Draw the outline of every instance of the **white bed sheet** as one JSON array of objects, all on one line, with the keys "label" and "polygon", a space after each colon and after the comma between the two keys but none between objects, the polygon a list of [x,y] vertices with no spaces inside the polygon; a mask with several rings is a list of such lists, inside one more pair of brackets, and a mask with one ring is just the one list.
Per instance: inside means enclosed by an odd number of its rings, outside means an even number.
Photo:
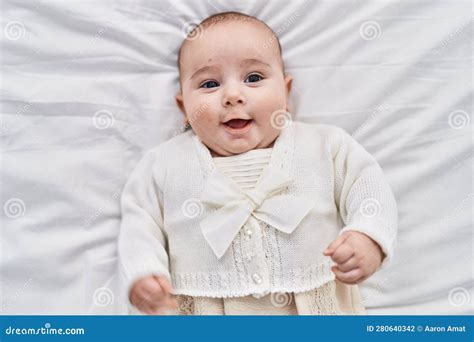
[{"label": "white bed sheet", "polygon": [[295,120],[334,124],[343,127],[374,155],[384,170],[398,201],[400,218],[398,243],[393,264],[362,284],[362,295],[369,314],[473,314],[472,215],[472,5],[470,1],[213,1],[6,1],[2,1],[1,78],[1,163],[0,314],[126,314],[125,298],[116,275],[116,240],[120,223],[119,195],[129,173],[146,150],[178,133],[182,118],[172,99],[178,88],[176,53],[187,26],[219,11],[236,10],[258,16],[272,26],[281,39],[287,69],[294,76],[293,109]]}]

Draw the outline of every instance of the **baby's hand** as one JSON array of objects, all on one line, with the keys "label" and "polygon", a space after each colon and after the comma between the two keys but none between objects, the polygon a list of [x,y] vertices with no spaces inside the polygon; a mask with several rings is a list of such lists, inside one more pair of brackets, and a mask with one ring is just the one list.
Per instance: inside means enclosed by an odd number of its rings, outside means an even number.
[{"label": "baby's hand", "polygon": [[165,277],[154,275],[142,278],[135,282],[130,293],[130,302],[141,311],[147,314],[161,314],[164,310],[175,309],[178,307],[177,301],[171,293],[172,289],[171,285]]},{"label": "baby's hand", "polygon": [[357,284],[365,280],[375,272],[381,264],[384,254],[379,245],[373,240],[365,234],[355,231],[346,231],[331,243],[322,254],[330,257],[338,265],[331,268],[335,274],[337,279],[342,282],[348,284]]}]

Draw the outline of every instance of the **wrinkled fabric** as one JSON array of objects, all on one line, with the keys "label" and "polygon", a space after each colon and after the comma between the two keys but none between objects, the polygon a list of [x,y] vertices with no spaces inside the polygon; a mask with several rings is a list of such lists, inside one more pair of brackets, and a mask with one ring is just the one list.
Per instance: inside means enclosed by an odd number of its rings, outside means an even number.
[{"label": "wrinkled fabric", "polygon": [[379,272],[361,285],[361,294],[369,314],[473,314],[470,298],[474,298],[472,275],[472,106],[471,2],[435,0],[410,2],[388,1],[167,1],[141,2],[122,1],[48,2],[2,1],[1,72],[1,163],[0,314],[101,314],[126,313],[118,287],[116,242],[120,221],[119,197],[126,179],[146,150],[179,133],[183,118],[175,104],[174,95],[179,89],[176,55],[187,27],[218,11],[235,10],[255,15],[267,22],[280,37],[286,69],[294,78],[291,100],[293,116],[300,121],[335,124],[350,132],[379,162],[396,195],[400,213],[399,236],[395,259],[390,268]]}]

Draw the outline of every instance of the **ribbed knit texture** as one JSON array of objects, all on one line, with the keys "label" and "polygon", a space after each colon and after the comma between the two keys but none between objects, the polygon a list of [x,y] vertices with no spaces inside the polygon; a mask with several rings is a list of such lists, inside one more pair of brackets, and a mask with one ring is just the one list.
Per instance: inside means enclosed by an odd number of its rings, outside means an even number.
[{"label": "ribbed knit texture", "polygon": [[258,149],[249,151],[238,155],[223,157],[214,157],[213,160],[217,168],[225,175],[237,183],[242,190],[249,190],[254,188],[263,170],[268,164],[271,158],[272,148],[266,148],[264,149]]},{"label": "ribbed knit texture", "polygon": [[[397,226],[397,209],[395,199],[380,167],[371,155],[345,131],[335,126],[293,122],[282,130],[273,147],[268,165],[269,169],[279,169],[293,180],[282,193],[303,198],[314,205],[311,210],[291,234],[285,234],[251,215],[221,259],[217,259],[200,229],[201,220],[217,209],[199,202],[205,185],[216,165],[208,149],[191,130],[158,146],[147,153],[130,176],[122,195],[122,222],[118,245],[120,273],[128,291],[137,279],[153,274],[165,276],[171,280],[174,294],[196,297],[228,298],[252,295],[264,296],[273,293],[304,293],[335,280],[331,259],[322,255],[323,250],[341,233],[348,230],[357,230],[373,238],[381,247],[386,256],[384,266],[392,259]],[[285,215],[286,207],[275,209],[274,215]],[[253,230],[252,239],[246,236],[247,230]]]},{"label": "ribbed knit texture", "polygon": [[[291,315],[298,314],[292,292],[278,294],[266,295],[262,297],[254,295],[250,296],[220,299],[216,298],[199,298],[194,302],[197,312],[204,311],[199,307],[204,304],[209,307],[213,304],[218,311],[222,305],[223,314],[228,315],[250,315],[254,314],[267,315],[271,314],[276,315]],[[223,157],[214,157],[213,159],[216,166],[222,173],[231,179],[244,191],[253,190],[260,177],[263,170],[269,163],[272,151],[272,148],[251,150],[238,155]]]}]

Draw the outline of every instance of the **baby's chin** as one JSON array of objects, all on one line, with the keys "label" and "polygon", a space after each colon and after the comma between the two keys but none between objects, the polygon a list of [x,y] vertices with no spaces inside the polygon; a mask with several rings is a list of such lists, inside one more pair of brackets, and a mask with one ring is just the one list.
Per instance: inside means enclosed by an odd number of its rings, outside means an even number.
[{"label": "baby's chin", "polygon": [[212,149],[213,155],[218,157],[223,156],[229,156],[241,154],[249,151],[253,149],[255,149],[254,148],[246,146],[237,147],[233,146],[220,146],[217,148]]},{"label": "baby's chin", "polygon": [[236,155],[248,152],[248,151],[260,148],[264,148],[271,147],[273,144],[266,144],[269,146],[263,146],[266,145],[262,142],[257,141],[253,141],[246,139],[237,139],[233,141],[221,144],[219,147],[211,148],[214,156],[229,156]]}]

